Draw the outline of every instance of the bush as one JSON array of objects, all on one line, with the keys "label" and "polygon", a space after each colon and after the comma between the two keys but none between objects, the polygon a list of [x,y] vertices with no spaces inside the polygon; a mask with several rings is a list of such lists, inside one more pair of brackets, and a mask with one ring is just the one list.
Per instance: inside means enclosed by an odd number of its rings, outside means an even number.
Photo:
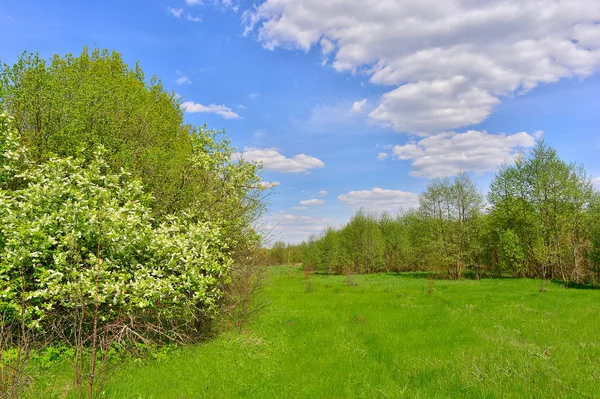
[{"label": "bush", "polygon": [[0,311],[7,321],[23,318],[30,327],[59,333],[68,341],[72,339],[74,314],[78,314],[84,326],[96,317],[105,326],[119,330],[119,334],[150,338],[154,333],[171,340],[194,332],[195,320],[214,314],[231,263],[220,229],[209,223],[201,223],[172,215],[156,224],[149,207],[150,197],[144,193],[142,184],[125,172],[115,174],[110,172],[101,148],[90,163],[71,158],[56,159],[28,168],[19,175],[9,166],[19,159],[9,118],[2,114],[0,142],[5,150],[0,157],[4,182],[10,182],[19,176],[24,187],[13,190],[0,190]]}]

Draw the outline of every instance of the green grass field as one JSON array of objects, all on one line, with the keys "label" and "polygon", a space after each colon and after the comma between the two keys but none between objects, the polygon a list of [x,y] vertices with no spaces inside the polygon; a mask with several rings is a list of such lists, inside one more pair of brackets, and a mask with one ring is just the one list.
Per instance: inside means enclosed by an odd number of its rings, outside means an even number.
[{"label": "green grass field", "polygon": [[[196,347],[180,349],[157,361],[127,364],[121,368],[106,387],[105,398],[390,398],[521,398],[600,397],[600,290],[564,289],[558,284],[547,285],[548,292],[540,292],[541,281],[523,279],[435,281],[430,296],[427,279],[406,275],[369,275],[352,277],[356,285],[347,285],[345,276],[313,276],[308,284],[299,268],[278,267],[270,269],[270,281],[262,294],[270,303],[243,332],[229,332]],[[52,381],[45,381],[51,386],[60,382],[60,375],[55,374]]]}]

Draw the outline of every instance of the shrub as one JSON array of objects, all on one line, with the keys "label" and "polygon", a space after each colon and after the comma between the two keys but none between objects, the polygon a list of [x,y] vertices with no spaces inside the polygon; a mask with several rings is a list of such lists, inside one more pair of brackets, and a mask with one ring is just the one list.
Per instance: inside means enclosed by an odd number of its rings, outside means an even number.
[{"label": "shrub", "polygon": [[194,322],[215,312],[231,262],[220,229],[208,222],[200,223],[181,216],[168,216],[156,224],[148,204],[152,198],[144,192],[141,182],[125,172],[111,173],[104,157],[104,150],[99,149],[91,162],[73,158],[55,159],[29,168],[17,175],[13,167],[18,151],[8,117],[3,114],[0,142],[5,150],[0,157],[0,163],[5,183],[19,176],[24,186],[13,190],[0,190],[0,311],[7,320],[23,318],[29,326],[47,331],[52,329],[69,341],[73,332],[73,314],[79,314],[83,324],[96,317],[105,326],[139,337],[161,334],[168,339],[175,339],[177,334],[193,333]]}]

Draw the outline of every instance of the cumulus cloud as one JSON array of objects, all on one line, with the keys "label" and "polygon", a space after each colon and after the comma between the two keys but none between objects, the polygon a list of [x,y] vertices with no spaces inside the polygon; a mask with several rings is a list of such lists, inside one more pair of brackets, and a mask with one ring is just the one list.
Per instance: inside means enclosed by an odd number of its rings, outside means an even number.
[{"label": "cumulus cloud", "polygon": [[387,159],[388,155],[388,154],[384,152],[380,152],[379,154],[378,152],[377,159],[378,159],[382,161],[386,159]]},{"label": "cumulus cloud", "polygon": [[241,153],[236,154],[237,157],[250,161],[261,162],[266,170],[271,170],[279,172],[288,173],[308,172],[312,169],[317,168],[323,168],[324,164],[322,161],[315,157],[303,154],[298,154],[290,158],[288,158],[280,153],[277,148],[267,148],[245,147]]},{"label": "cumulus cloud", "polygon": [[330,221],[324,218],[319,218],[308,216],[302,216],[281,212],[264,218],[265,227],[271,231],[272,240],[283,240],[292,243],[298,243],[306,239],[312,234],[317,234],[327,227]]},{"label": "cumulus cloud", "polygon": [[244,13],[247,34],[254,31],[265,49],[296,48],[308,51],[314,46],[320,47],[322,54],[333,60],[332,65],[336,71],[366,74],[372,83],[390,87],[369,116],[372,121],[392,127],[399,131],[430,135],[481,122],[493,111],[493,107],[507,95],[523,93],[541,84],[555,82],[562,78],[589,76],[600,68],[600,8],[594,0],[491,0],[485,1],[463,0],[400,0],[392,1],[370,0],[268,0]]},{"label": "cumulus cloud", "polygon": [[328,191],[324,190],[322,190],[318,192],[318,195],[321,196],[326,196],[328,195]]},{"label": "cumulus cloud", "polygon": [[325,203],[325,200],[319,199],[312,199],[308,200],[302,200],[298,203],[301,205],[306,206],[317,205],[321,205]]},{"label": "cumulus cloud", "polygon": [[413,208],[418,206],[418,194],[396,190],[388,190],[375,187],[371,190],[351,191],[338,197],[339,200],[354,209],[363,208],[370,211],[381,212],[383,211],[394,212],[404,209]]},{"label": "cumulus cloud", "polygon": [[512,162],[519,149],[534,146],[537,132],[532,135],[525,132],[510,134],[490,134],[484,131],[472,131],[461,133],[450,132],[436,135],[403,145],[396,145],[393,149],[393,157],[399,160],[411,160],[413,169],[410,173],[411,175],[432,178],[452,175],[461,170],[482,173],[495,170],[504,162]]},{"label": "cumulus cloud", "polygon": [[367,100],[368,99],[362,99],[364,100],[356,101],[354,102],[352,106],[351,111],[353,113],[358,113],[362,112],[363,106],[366,104]]},{"label": "cumulus cloud", "polygon": [[221,116],[225,119],[238,119],[241,117],[230,108],[222,105],[211,104],[207,106],[191,101],[186,101],[181,104],[182,109],[189,113],[214,113]]}]

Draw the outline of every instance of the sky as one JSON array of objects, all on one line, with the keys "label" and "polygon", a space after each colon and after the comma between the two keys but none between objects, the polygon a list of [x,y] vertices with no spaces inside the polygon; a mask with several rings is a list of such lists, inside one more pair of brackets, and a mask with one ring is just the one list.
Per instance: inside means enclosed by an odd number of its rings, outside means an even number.
[{"label": "sky", "polygon": [[498,166],[511,162],[518,150],[531,148],[539,137],[555,148],[564,160],[583,164],[600,189],[600,4],[597,0],[301,0],[260,0],[255,2],[234,0],[20,1],[0,0],[0,61],[12,65],[23,51],[37,52],[46,59],[55,54],[80,53],[85,45],[118,50],[132,67],[137,60],[147,75],[160,77],[166,89],[182,96],[186,122],[225,130],[242,158],[264,163],[263,181],[273,187],[264,223],[270,230],[270,239],[298,243],[326,227],[342,225],[361,207],[374,212],[393,212],[418,206],[418,196],[432,179],[467,171],[485,194]]}]

